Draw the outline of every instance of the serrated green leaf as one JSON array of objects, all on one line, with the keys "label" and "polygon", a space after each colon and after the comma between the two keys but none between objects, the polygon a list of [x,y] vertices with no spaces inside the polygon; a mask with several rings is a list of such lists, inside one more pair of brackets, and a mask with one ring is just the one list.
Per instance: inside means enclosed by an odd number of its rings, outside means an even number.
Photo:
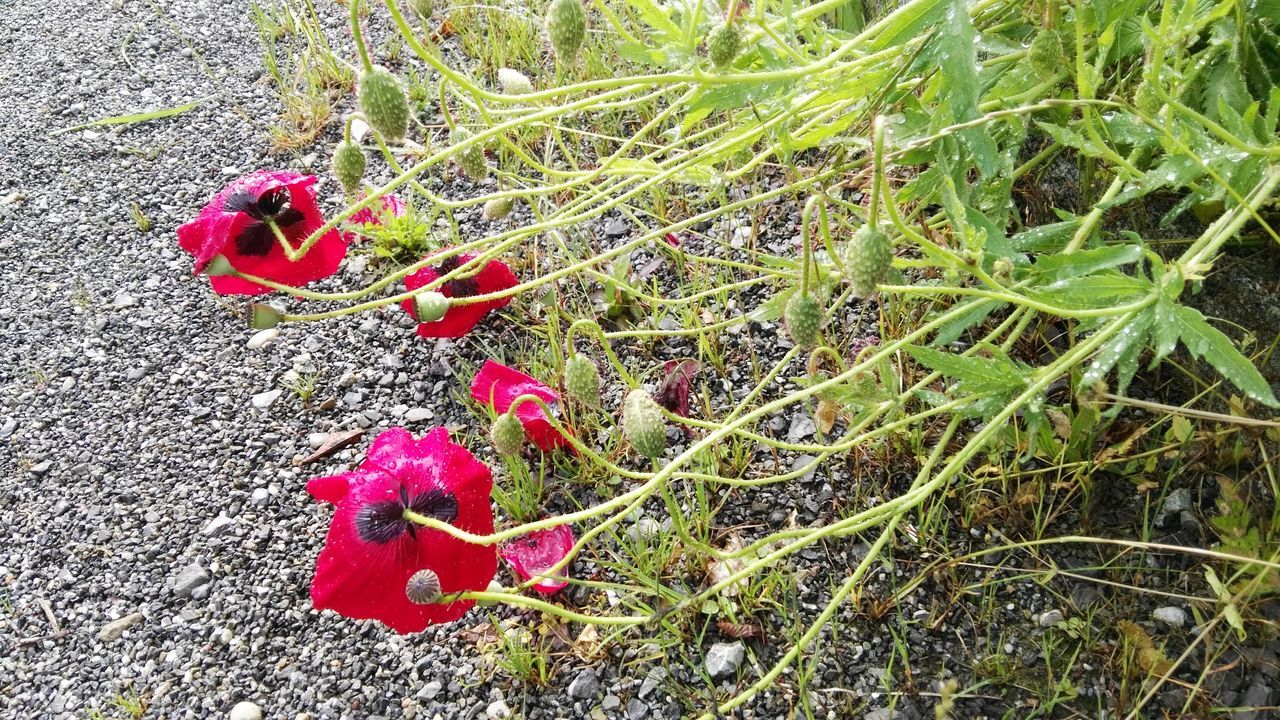
[{"label": "serrated green leaf", "polygon": [[933,347],[940,347],[948,345],[958,339],[964,331],[983,322],[990,314],[1006,307],[1006,303],[980,303],[968,312],[943,324],[938,330],[933,340],[930,344]]},{"label": "serrated green leaf", "polygon": [[1051,280],[1056,280],[1093,274],[1104,269],[1117,267],[1136,262],[1143,257],[1144,251],[1140,245],[1118,245],[1085,250],[1066,254],[1046,255],[1038,257],[1033,268],[1036,272]]},{"label": "serrated green leaf", "polygon": [[1178,326],[1179,338],[1186,349],[1197,359],[1202,358],[1211,365],[1225,378],[1246,394],[1247,398],[1274,408],[1280,408],[1280,404],[1266,380],[1249,359],[1242,354],[1225,334],[1208,324],[1201,313],[1195,309],[1175,304],[1174,313]]},{"label": "serrated green leaf", "polygon": [[1176,347],[1179,329],[1175,312],[1176,306],[1174,302],[1167,297],[1160,297],[1153,309],[1153,322],[1152,337],[1154,345],[1154,352],[1153,365],[1168,356]]},{"label": "serrated green leaf", "polygon": [[1136,360],[1138,354],[1145,342],[1155,314],[1150,308],[1139,314],[1101,347],[1088,364],[1081,378],[1081,386],[1090,387],[1105,378],[1110,371],[1123,363],[1117,387],[1127,385],[1136,370]]},{"label": "serrated green leaf", "polygon": [[926,347],[910,346],[906,349],[918,362],[927,367],[957,381],[962,392],[978,395],[997,394],[1003,397],[1014,391],[1030,377],[1030,368],[1021,363],[1016,363],[993,347],[989,349],[999,354],[992,357],[961,356]]},{"label": "serrated green leaf", "polygon": [[1011,239],[1012,245],[1017,251],[1026,252],[1054,252],[1059,250],[1070,241],[1080,224],[1078,218],[1054,223],[1043,224],[1013,235]]},{"label": "serrated green leaf", "polygon": [[1131,302],[1151,292],[1152,284],[1143,278],[1135,278],[1112,271],[1103,271],[1090,276],[1058,280],[1048,285],[1030,290],[1027,295],[1032,298],[1068,309],[1089,309],[1110,307]]}]

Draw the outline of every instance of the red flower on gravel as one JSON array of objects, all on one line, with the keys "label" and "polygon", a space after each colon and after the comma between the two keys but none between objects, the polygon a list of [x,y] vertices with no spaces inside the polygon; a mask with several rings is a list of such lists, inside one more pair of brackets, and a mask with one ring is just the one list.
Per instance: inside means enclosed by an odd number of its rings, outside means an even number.
[{"label": "red flower on gravel", "polygon": [[[533,395],[543,400],[554,411],[558,409],[559,395],[547,386],[524,373],[487,359],[470,386],[470,394],[473,399],[491,407],[497,415],[507,412],[515,399],[522,395]],[[569,440],[557,431],[539,406],[530,402],[524,402],[516,409],[516,417],[524,428],[528,438],[545,452],[561,446],[571,446]]]},{"label": "red flower on gravel", "polygon": [[402,517],[406,508],[476,534],[492,534],[495,525],[489,499],[492,486],[491,471],[464,448],[450,441],[447,429],[435,428],[419,441],[403,428],[390,428],[379,435],[359,469],[347,473],[311,479],[306,490],[318,500],[337,505],[324,547],[318,557],[310,594],[315,609],[331,609],[353,619],[376,619],[400,633],[418,632],[432,624],[455,621],[474,605],[474,601],[417,604],[410,599],[422,586],[413,584],[434,574],[432,589],[444,593],[486,589],[498,567],[495,547],[472,544],[416,524]]},{"label": "red flower on gravel", "polygon": [[[353,214],[348,219],[349,223],[358,225],[365,224],[381,225],[384,219],[389,217],[396,218],[404,216],[407,211],[407,205],[396,194],[387,194],[380,197],[381,205],[379,209],[376,202],[373,207],[365,207]],[[359,200],[365,199],[366,195],[362,193]]]},{"label": "red flower on gravel", "polygon": [[[455,338],[465,336],[491,311],[505,307],[510,301],[510,296],[476,303],[451,305],[443,317],[437,321],[418,324],[417,334],[425,338]],[[517,278],[505,264],[497,260],[490,260],[477,274],[461,279],[450,280],[436,289],[446,297],[457,298],[470,297],[508,289],[518,284]],[[476,254],[464,253],[443,259],[438,265],[426,267],[406,277],[405,284],[409,291],[425,286],[475,258]],[[403,308],[416,318],[413,299],[403,301]]]},{"label": "red flower on gravel", "polygon": [[[236,180],[223,189],[199,214],[196,219],[179,227],[177,231],[179,246],[195,257],[195,273],[199,275],[217,255],[223,255],[235,270],[292,286],[299,286],[334,274],[347,251],[346,242],[337,231],[326,232],[297,262],[289,260],[268,223],[274,223],[294,248],[324,224],[313,187],[318,178],[285,171],[259,171]],[[271,292],[270,288],[230,275],[210,276],[211,287],[219,294],[253,295]]]},{"label": "red flower on gravel", "polygon": [[[524,581],[546,573],[569,553],[575,541],[569,525],[561,525],[552,528],[532,532],[517,538],[504,545],[500,554]],[[552,579],[542,579],[532,586],[534,590],[544,594],[552,594],[569,585],[568,580]],[[568,577],[567,568],[563,568],[554,574],[555,577]]]}]

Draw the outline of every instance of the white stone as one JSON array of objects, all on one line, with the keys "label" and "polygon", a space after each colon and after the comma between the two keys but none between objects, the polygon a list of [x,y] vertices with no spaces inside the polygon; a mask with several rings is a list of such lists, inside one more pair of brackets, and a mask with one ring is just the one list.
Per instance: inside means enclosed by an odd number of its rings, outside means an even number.
[{"label": "white stone", "polygon": [[267,346],[277,339],[280,335],[280,330],[276,328],[268,328],[255,333],[248,341],[246,346],[250,349],[258,349]]},{"label": "white stone", "polygon": [[283,392],[280,388],[256,394],[252,396],[251,401],[254,407],[260,410],[266,410],[280,397]]},{"label": "white stone", "polygon": [[707,653],[705,660],[705,667],[712,680],[718,680],[733,676],[737,671],[745,656],[745,647],[741,641],[732,643],[715,643]]},{"label": "white stone", "polygon": [[1153,611],[1152,616],[1155,620],[1170,628],[1181,628],[1187,623],[1187,617],[1185,611],[1178,607],[1174,606],[1164,606]]},{"label": "white stone", "polygon": [[263,716],[261,708],[255,703],[248,701],[241,701],[233,707],[228,716],[228,720],[262,720]]}]

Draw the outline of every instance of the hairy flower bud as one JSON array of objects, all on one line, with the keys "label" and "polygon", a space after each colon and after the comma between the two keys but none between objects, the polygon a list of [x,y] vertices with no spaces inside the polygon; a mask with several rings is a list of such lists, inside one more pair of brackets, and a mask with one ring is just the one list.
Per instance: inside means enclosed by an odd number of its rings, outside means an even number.
[{"label": "hairy flower bud", "polygon": [[497,70],[497,79],[504,93],[515,95],[532,93],[534,90],[531,80],[524,74],[516,70],[504,67]]},{"label": "hairy flower bud", "polygon": [[368,121],[369,125],[387,141],[393,143],[401,142],[407,134],[409,117],[408,101],[403,88],[396,76],[386,69],[376,67],[366,71],[360,76],[358,84],[358,100],[360,109]]},{"label": "hairy flower bud", "polygon": [[572,399],[587,407],[598,407],[600,403],[600,376],[597,366],[591,359],[584,355],[575,354],[567,360],[565,374],[565,389],[568,396]]},{"label": "hairy flower bud", "polygon": [[787,329],[793,340],[799,347],[807,349],[817,346],[823,317],[823,309],[817,297],[811,293],[805,293],[797,292],[786,304],[784,312],[784,319]]},{"label": "hairy flower bud", "polygon": [[626,438],[636,450],[647,457],[655,458],[661,454],[665,446],[666,438],[664,418],[658,405],[648,393],[642,389],[637,389],[630,392],[624,400],[623,415],[623,431]]},{"label": "hairy flower bud", "polygon": [[852,290],[855,295],[863,298],[870,297],[875,291],[877,285],[885,281],[888,277],[893,256],[892,244],[887,234],[878,228],[874,228],[869,225],[863,225],[855,233],[845,250],[844,259],[845,270]]},{"label": "hairy flower bud", "polygon": [[[487,176],[488,170],[485,160],[483,148],[478,144],[474,144],[454,154],[454,161],[466,176],[474,180],[482,180]],[[457,145],[471,138],[472,134],[464,128],[458,127],[451,132],[450,138],[451,144]]]},{"label": "hairy flower bud", "polygon": [[359,145],[350,141],[345,141],[338,144],[334,152],[332,160],[332,172],[346,193],[353,194],[358,190],[366,169],[366,157]]},{"label": "hairy flower bud", "polygon": [[514,199],[510,197],[502,197],[489,200],[482,206],[482,215],[485,220],[497,220],[502,219],[509,215],[514,206]]},{"label": "hairy flower bud", "polygon": [[585,38],[586,26],[586,15],[581,0],[553,0],[548,8],[545,23],[546,29],[558,62],[566,66],[572,64]]},{"label": "hairy flower bud", "polygon": [[509,411],[498,416],[491,427],[490,436],[493,447],[500,455],[516,455],[521,451],[526,437],[524,429],[518,418]]},{"label": "hairy flower bud", "polygon": [[719,69],[729,66],[737,56],[741,48],[741,35],[737,28],[727,23],[722,23],[709,32],[706,39],[706,44],[709,58],[714,66]]}]

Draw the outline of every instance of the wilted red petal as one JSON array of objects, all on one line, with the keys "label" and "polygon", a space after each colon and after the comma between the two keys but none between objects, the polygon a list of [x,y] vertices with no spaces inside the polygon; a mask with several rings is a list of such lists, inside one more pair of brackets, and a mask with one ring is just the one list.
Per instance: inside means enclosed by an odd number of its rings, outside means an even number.
[{"label": "wilted red petal", "polygon": [[[546,573],[566,556],[572,548],[575,542],[571,529],[568,525],[561,525],[545,530],[535,531],[519,537],[504,545],[500,554],[512,567],[523,581]],[[542,579],[531,587],[542,594],[555,593],[569,584],[567,580]],[[568,577],[567,567],[562,569],[553,574],[557,577]]]},{"label": "wilted red petal", "polygon": [[[418,324],[417,333],[423,338],[453,338],[465,336],[491,311],[504,307],[511,301],[509,296],[493,300],[451,306],[441,319],[434,322]],[[497,260],[490,260],[477,274],[469,278],[447,282],[436,289],[447,297],[469,297],[505,290],[515,286],[519,282],[507,265]],[[409,291],[425,286],[454,269],[474,259],[476,254],[464,253],[445,259],[440,265],[426,267],[406,277],[405,284]],[[402,307],[413,316],[415,312],[413,299],[402,302]]]},{"label": "wilted red petal", "polygon": [[657,394],[657,401],[669,411],[683,417],[688,417],[690,409],[689,398],[692,380],[699,370],[699,364],[693,360],[687,360],[677,361],[673,360],[665,363],[664,368],[664,378]]},{"label": "wilted red petal", "polygon": [[[559,407],[559,396],[555,391],[533,378],[519,371],[487,359],[480,371],[475,377],[470,388],[471,397],[475,400],[489,406],[498,414],[507,412],[514,400],[522,395],[529,394],[540,398],[555,412]],[[543,450],[548,451],[560,446],[571,446],[570,441],[558,432],[538,405],[527,402],[518,407],[516,414],[530,440]]]},{"label": "wilted red petal", "polygon": [[[316,199],[314,187],[317,178],[286,171],[259,171],[238,179],[227,186],[202,210],[196,219],[179,227],[177,231],[179,246],[195,257],[195,272],[199,274],[216,255],[223,255],[235,270],[293,286],[299,286],[334,274],[347,251],[346,241],[336,230],[323,234],[301,259],[290,261],[274,235],[263,223],[259,201],[269,197],[276,198],[280,212],[272,216],[294,248],[324,224]],[[253,295],[271,292],[267,287],[232,276],[214,276],[209,280],[216,293]]]},{"label": "wilted red petal", "polygon": [[324,547],[317,560],[311,595],[314,608],[334,610],[350,618],[376,619],[400,633],[417,632],[432,624],[457,620],[475,603],[471,601],[421,605],[410,602],[405,592],[408,579],[420,570],[430,569],[438,575],[442,593],[486,589],[496,572],[497,556],[494,547],[470,544],[445,533],[398,520],[407,499],[409,507],[475,534],[492,534],[494,526],[489,497],[493,482],[488,467],[476,460],[466,449],[450,441],[447,430],[438,427],[419,441],[402,428],[392,428],[379,435],[362,465],[350,473],[309,481],[308,490],[318,499],[337,504]]},{"label": "wilted red petal", "polygon": [[675,233],[666,233],[663,238],[667,244],[673,247],[680,247],[681,243],[681,238]]},{"label": "wilted red petal", "polygon": [[[347,221],[352,224],[366,224],[381,225],[384,219],[388,217],[403,217],[407,211],[407,205],[394,193],[384,195],[380,197],[381,207],[365,207],[350,216]],[[361,201],[367,196],[362,192],[359,197]]]}]

